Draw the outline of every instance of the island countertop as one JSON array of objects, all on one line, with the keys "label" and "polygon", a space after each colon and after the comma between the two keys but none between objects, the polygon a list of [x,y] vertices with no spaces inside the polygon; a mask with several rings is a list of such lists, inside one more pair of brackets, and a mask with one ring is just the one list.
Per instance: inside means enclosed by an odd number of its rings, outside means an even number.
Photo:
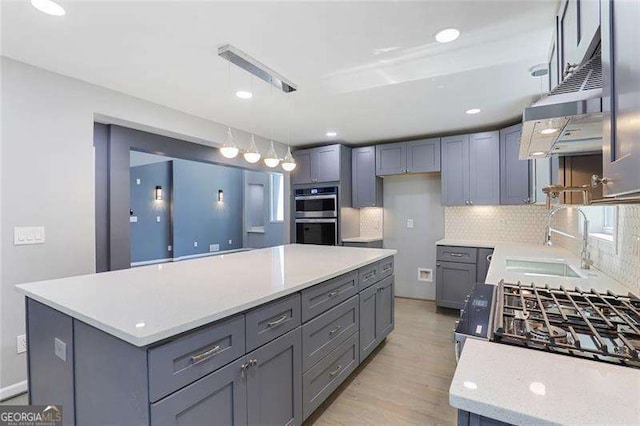
[{"label": "island countertop", "polygon": [[178,262],[16,285],[18,291],[31,298],[136,346],[146,346],[296,292],[374,262],[396,254],[395,250],[292,244],[288,245]]}]

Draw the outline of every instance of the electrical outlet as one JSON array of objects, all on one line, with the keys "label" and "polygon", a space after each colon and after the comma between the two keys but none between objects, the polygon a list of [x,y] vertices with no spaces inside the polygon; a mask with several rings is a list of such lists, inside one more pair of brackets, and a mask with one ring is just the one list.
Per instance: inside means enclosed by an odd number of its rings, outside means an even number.
[{"label": "electrical outlet", "polygon": [[220,248],[219,244],[213,244],[209,246],[209,251],[211,252],[215,252],[220,250]]},{"label": "electrical outlet", "polygon": [[198,247],[198,242],[196,241],[194,241],[193,245],[195,246],[193,247]]},{"label": "electrical outlet", "polygon": [[233,244],[233,240],[231,239],[228,240],[229,245],[232,245]]},{"label": "electrical outlet", "polygon": [[27,351],[26,336],[25,334],[17,336],[16,345],[16,349],[18,354],[23,353]]},{"label": "electrical outlet", "polygon": [[161,222],[161,218],[162,217],[158,216],[157,215],[156,220],[158,223]]},{"label": "electrical outlet", "polygon": [[167,249],[170,253],[172,250],[172,246],[170,245],[169,244]]},{"label": "electrical outlet", "polygon": [[63,361],[67,361],[66,347],[66,343],[58,338],[54,338],[54,351],[55,355]]},{"label": "electrical outlet", "polygon": [[407,219],[407,228],[413,228],[414,226],[414,220],[412,219]]},{"label": "electrical outlet", "polygon": [[139,185],[141,184],[141,179],[137,178],[136,180],[136,184]]}]

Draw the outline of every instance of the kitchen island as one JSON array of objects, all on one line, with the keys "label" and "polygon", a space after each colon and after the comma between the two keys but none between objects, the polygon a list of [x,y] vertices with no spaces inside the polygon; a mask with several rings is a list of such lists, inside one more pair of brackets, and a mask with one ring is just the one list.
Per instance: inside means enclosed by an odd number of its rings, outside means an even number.
[{"label": "kitchen island", "polygon": [[299,424],[317,408],[393,330],[394,250],[298,245],[288,245],[220,256],[19,285],[26,297],[30,404],[62,404],[66,424],[164,424],[212,422],[222,424]]}]

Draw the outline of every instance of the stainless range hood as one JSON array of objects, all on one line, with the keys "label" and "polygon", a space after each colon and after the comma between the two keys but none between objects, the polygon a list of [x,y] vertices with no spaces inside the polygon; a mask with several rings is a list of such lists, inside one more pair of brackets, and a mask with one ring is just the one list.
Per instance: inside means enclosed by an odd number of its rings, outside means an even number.
[{"label": "stainless range hood", "polygon": [[548,94],[523,112],[523,125],[519,155],[520,159],[533,159],[554,156],[562,156],[595,153],[602,151],[602,74],[600,52],[596,52],[592,58],[578,68],[568,77]]}]

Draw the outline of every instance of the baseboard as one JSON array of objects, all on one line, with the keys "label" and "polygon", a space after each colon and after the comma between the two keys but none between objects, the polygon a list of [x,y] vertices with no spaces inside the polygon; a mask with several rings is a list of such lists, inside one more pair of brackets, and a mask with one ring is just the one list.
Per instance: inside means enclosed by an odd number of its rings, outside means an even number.
[{"label": "baseboard", "polygon": [[14,397],[23,393],[27,392],[28,388],[27,381],[19,382],[0,389],[0,401]]}]

